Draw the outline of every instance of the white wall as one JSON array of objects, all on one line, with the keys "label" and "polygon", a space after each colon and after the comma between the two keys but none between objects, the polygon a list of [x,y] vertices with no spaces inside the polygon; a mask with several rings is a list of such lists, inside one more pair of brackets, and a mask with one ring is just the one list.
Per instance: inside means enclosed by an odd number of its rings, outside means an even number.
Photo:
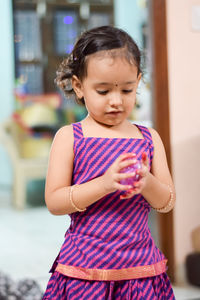
[{"label": "white wall", "polygon": [[[1,38],[0,57],[0,118],[0,123],[2,123],[7,117],[11,115],[13,108],[13,88],[14,68],[13,39],[12,11],[12,0],[4,0],[0,2],[0,34]],[[11,166],[10,161],[5,150],[0,143],[0,188],[11,185],[11,176],[12,178],[11,170]]]},{"label": "white wall", "polygon": [[174,213],[175,254],[177,282],[185,281],[184,266],[186,255],[192,252],[191,231],[200,224],[200,123],[200,31],[193,31],[191,19],[193,5],[200,5],[200,0],[167,0],[168,53],[169,73],[170,120],[171,130],[171,143],[173,170],[173,175],[175,182],[177,194],[177,201]]}]

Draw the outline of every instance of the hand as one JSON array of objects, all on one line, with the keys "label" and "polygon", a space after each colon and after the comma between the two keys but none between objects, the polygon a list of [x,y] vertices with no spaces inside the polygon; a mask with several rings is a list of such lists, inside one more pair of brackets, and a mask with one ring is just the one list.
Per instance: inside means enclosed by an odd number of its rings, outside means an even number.
[{"label": "hand", "polygon": [[132,197],[137,194],[141,193],[146,184],[147,177],[149,173],[149,163],[148,158],[146,154],[147,153],[143,153],[142,155],[142,159],[141,164],[142,162],[142,168],[135,172],[139,175],[140,175],[140,179],[139,180],[134,182],[134,186],[129,189],[125,194],[120,196],[120,199],[127,199]]},{"label": "hand", "polygon": [[115,161],[109,168],[102,177],[105,189],[107,193],[111,193],[117,190],[127,191],[134,187],[131,185],[126,185],[120,184],[120,180],[128,178],[135,176],[135,172],[131,173],[120,173],[121,170],[126,167],[132,164],[136,163],[136,154],[132,153],[127,153],[119,156]]}]

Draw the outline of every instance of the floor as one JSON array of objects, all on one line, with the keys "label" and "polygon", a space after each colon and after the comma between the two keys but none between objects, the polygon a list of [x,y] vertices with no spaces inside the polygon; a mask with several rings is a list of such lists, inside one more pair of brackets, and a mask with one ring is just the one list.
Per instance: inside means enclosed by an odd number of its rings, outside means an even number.
[{"label": "floor", "polygon": [[[28,205],[23,211],[16,211],[12,206],[8,193],[2,192],[0,194],[0,223],[1,241],[4,245],[0,247],[0,271],[8,274],[15,280],[23,279],[28,277],[36,280],[44,291],[49,277],[48,271],[62,244],[65,232],[69,225],[69,216],[54,216],[49,213],[46,207],[41,205],[33,206]],[[175,296],[177,300],[184,300],[200,299],[200,288],[196,288],[188,285],[183,287],[174,287]]]}]

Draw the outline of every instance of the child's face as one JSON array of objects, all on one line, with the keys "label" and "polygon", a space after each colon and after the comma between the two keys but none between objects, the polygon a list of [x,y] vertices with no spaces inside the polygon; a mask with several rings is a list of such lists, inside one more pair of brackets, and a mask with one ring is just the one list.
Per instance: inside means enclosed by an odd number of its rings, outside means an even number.
[{"label": "child's face", "polygon": [[85,103],[89,116],[100,123],[111,126],[118,125],[128,118],[134,108],[137,88],[141,75],[137,76],[138,69],[134,64],[130,64],[124,57],[116,56],[118,57],[91,55],[88,60],[87,65],[87,76],[81,81],[75,76],[72,81],[74,89],[78,97],[80,98],[84,97]]}]

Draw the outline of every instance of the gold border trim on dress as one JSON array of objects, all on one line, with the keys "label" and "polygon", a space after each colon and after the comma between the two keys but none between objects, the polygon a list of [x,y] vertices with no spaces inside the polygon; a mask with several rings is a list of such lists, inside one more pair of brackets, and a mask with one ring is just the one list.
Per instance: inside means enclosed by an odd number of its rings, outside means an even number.
[{"label": "gold border trim on dress", "polygon": [[75,278],[90,280],[111,281],[136,279],[155,276],[159,275],[166,271],[166,266],[167,260],[163,260],[159,262],[151,265],[132,267],[133,268],[117,269],[89,269],[81,267],[66,265],[65,265],[58,263],[57,268],[56,266],[56,271],[64,275]]}]

